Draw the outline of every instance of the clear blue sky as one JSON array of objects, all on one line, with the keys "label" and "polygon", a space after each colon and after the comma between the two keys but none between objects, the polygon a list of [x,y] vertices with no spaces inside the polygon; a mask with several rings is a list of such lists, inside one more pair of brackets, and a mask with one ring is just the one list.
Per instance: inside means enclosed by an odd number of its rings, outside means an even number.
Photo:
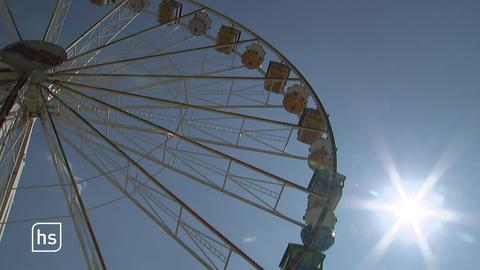
[{"label": "clear blue sky", "polygon": [[[278,49],[299,69],[314,88],[329,113],[338,149],[338,171],[348,176],[343,198],[336,212],[339,219],[336,229],[336,243],[327,253],[325,270],[360,269],[382,270],[429,269],[416,240],[406,228],[402,229],[373,267],[362,265],[369,253],[395,221],[391,214],[360,209],[358,201],[367,200],[390,201],[393,188],[385,163],[385,148],[389,152],[405,185],[414,192],[438,165],[444,172],[429,194],[435,198],[435,208],[455,211],[462,217],[452,222],[433,220],[425,221],[422,228],[434,256],[433,269],[440,270],[454,269],[477,270],[480,263],[480,219],[478,212],[480,183],[478,175],[480,168],[480,105],[480,2],[464,0],[438,1],[321,0],[301,1],[217,1],[202,1],[253,30]],[[68,262],[78,261],[72,269],[81,269],[81,256],[74,252],[62,252],[61,258],[49,256],[31,256],[28,252],[29,245],[27,233],[30,225],[15,224],[9,227],[13,234],[18,236],[0,244],[0,269],[14,269],[15,262],[23,266],[17,269],[32,269],[33,265],[68,265]],[[168,241],[166,236],[157,236],[143,253],[131,255],[133,259],[145,260],[144,269],[158,268],[159,264],[166,263],[165,269],[187,269],[192,261],[185,256],[175,257],[182,250],[170,241],[167,248],[158,242]],[[37,13],[47,14],[54,1],[22,1],[11,1],[15,12],[28,18],[19,26],[34,39],[39,37],[39,25],[44,26],[49,19]],[[40,135],[32,140],[33,157],[24,177],[31,182],[41,173],[45,179],[54,176],[53,172],[39,172],[43,166],[48,167],[44,143]],[[252,252],[258,252],[272,268],[280,259],[282,254],[268,252],[262,236],[254,234],[257,224],[244,225],[250,230],[238,235],[256,237],[257,241],[241,244]],[[127,249],[135,250],[135,245],[150,240],[147,233],[154,225],[146,224],[144,228],[127,236],[122,247],[104,238],[104,245],[111,247],[109,254],[113,259],[116,253]],[[133,228],[133,221],[138,213],[132,211],[128,219],[121,219],[116,215],[112,215],[120,225],[113,227],[98,226],[105,233]],[[76,9],[71,22],[81,18],[90,19],[101,13],[89,14],[88,5],[78,5],[85,9]],[[134,269],[124,261],[120,266],[112,262],[112,269]],[[271,229],[279,233],[297,235],[297,231],[287,232],[281,227]],[[26,209],[31,202],[20,194],[23,204],[16,206]],[[85,29],[89,22],[79,23],[74,28]],[[107,210],[118,211],[119,205]]]}]

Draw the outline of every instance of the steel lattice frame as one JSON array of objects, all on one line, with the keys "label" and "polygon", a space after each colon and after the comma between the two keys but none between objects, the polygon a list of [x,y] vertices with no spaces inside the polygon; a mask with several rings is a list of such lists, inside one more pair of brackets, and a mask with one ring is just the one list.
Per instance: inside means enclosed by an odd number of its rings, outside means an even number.
[{"label": "steel lattice frame", "polygon": [[[184,12],[179,19],[165,24],[155,24],[157,1],[151,1],[150,6],[143,10],[134,10],[131,4],[139,0],[123,0],[112,7],[108,13],[66,48],[68,59],[63,65],[49,71],[48,80],[40,84],[31,82],[33,74],[23,74],[7,69],[0,70],[0,189],[1,193],[0,240],[8,219],[8,215],[16,192],[35,118],[41,122],[58,176],[81,246],[86,263],[90,269],[106,269],[106,264],[88,216],[90,209],[85,206],[70,164],[66,146],[99,174],[91,178],[102,177],[176,241],[207,269],[227,269],[232,255],[236,254],[254,268],[261,269],[260,265],[209,223],[162,182],[160,175],[163,170],[175,173],[302,228],[306,224],[278,208],[285,194],[290,191],[325,198],[295,181],[287,179],[252,161],[254,155],[291,162],[306,162],[306,146],[295,141],[297,130],[316,130],[298,125],[297,116],[284,111],[279,95],[262,89],[266,72],[264,68],[270,60],[281,61],[291,69],[287,84],[299,83],[306,87],[310,96],[308,107],[319,110],[327,124],[325,134],[331,158],[332,174],[336,174],[336,148],[333,133],[326,112],[314,90],[297,69],[278,51],[255,33],[220,13],[194,1],[184,0]],[[71,0],[58,0],[43,39],[55,44],[58,40],[71,5]],[[229,55],[215,51],[215,32],[221,24],[234,26],[242,32],[240,40],[228,45],[235,45],[235,51]],[[263,66],[253,71],[245,70],[239,59],[246,46],[253,43],[259,44],[268,52]],[[187,22],[198,12],[205,12],[213,19],[212,29],[199,38],[189,35]],[[0,12],[5,26],[11,33],[14,41],[23,40],[5,0],[0,0]],[[39,115],[30,115],[24,111],[27,89],[33,85],[39,93]],[[302,252],[293,259],[287,269],[294,269],[310,246],[305,244]],[[152,164],[162,169],[154,172]],[[326,208],[321,214],[320,219],[325,218]],[[115,198],[103,204],[115,202]]]}]

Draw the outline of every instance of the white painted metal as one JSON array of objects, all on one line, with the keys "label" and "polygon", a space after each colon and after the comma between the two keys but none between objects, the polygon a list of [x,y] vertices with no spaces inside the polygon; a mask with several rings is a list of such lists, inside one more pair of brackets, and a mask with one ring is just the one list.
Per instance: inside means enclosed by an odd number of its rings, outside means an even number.
[{"label": "white painted metal", "polygon": [[[163,185],[144,168],[141,166],[108,138],[96,129],[77,113],[51,91],[47,90],[50,95],[51,95],[89,128],[102,138],[105,143],[112,149],[121,155],[127,161],[135,166],[139,173],[140,173],[147,179],[151,181],[155,185],[157,189],[172,201],[187,212],[197,221],[221,241],[222,241],[222,245],[243,258],[248,264],[257,269],[262,269],[259,265],[218,231],[209,224],[178,197]],[[213,264],[207,268],[213,269],[218,268]],[[179,242],[177,238],[173,238]],[[208,259],[208,255],[204,254],[207,257]],[[225,260],[224,263],[228,263]]]},{"label": "white painted metal", "polygon": [[[68,60],[49,75],[48,90],[60,99],[48,99],[48,110],[52,112],[52,122],[45,121],[50,115],[47,110],[43,116],[46,134],[50,134],[50,147],[57,157],[57,169],[69,163],[60,146],[65,142],[99,173],[97,177],[107,179],[123,196],[98,205],[98,208],[125,197],[157,224],[206,269],[227,269],[232,255],[239,255],[256,269],[259,265],[162,185],[157,174],[163,170],[171,171],[275,216],[300,226],[305,225],[281,210],[279,203],[285,192],[293,190],[305,195],[320,196],[291,180],[270,172],[246,158],[227,154],[236,151],[249,152],[250,156],[260,155],[284,160],[301,161],[306,165],[307,144],[303,153],[292,151],[290,145],[295,144],[296,131],[303,128],[296,123],[297,119],[286,120],[279,95],[263,90],[265,72],[262,68],[246,70],[241,61],[242,52],[260,45],[266,59],[285,63],[292,71],[286,85],[301,84],[312,98],[307,106],[315,108],[328,118],[318,98],[298,70],[274,48],[254,33],[229,18],[194,1],[182,1],[189,12],[179,17],[178,22],[154,26],[120,36],[140,14],[157,16],[156,12],[143,12],[145,0],[124,0],[117,4],[102,18],[67,48]],[[231,25],[241,31],[243,39],[234,44],[236,49],[229,55],[216,53],[215,37],[209,32],[191,33],[192,17],[199,19],[203,14],[208,16],[205,29],[222,25]],[[93,232],[89,232],[86,218],[75,223],[89,267],[99,268],[99,250],[92,239]],[[79,193],[75,192],[70,170],[58,169],[62,186],[73,216],[86,216],[87,209],[82,209]],[[44,38],[48,41],[57,41],[71,1],[59,0]],[[330,150],[334,171],[336,170],[336,150],[330,125],[324,142]],[[157,173],[142,166],[142,160],[160,166]],[[201,222],[201,229],[186,222],[188,216]],[[328,212],[315,210],[315,219],[325,219]],[[6,80],[17,79],[7,71],[4,76]],[[62,128],[57,135],[52,133],[55,124]],[[243,167],[245,174],[234,169],[239,166]],[[0,6],[0,13],[8,10]],[[263,177],[247,175],[254,173]],[[0,226],[7,222],[0,220]]]},{"label": "white painted metal", "polygon": [[6,149],[1,149],[2,158],[0,158],[3,164],[4,159],[12,157],[12,164],[11,171],[8,172],[8,179],[4,179],[6,180],[4,187],[0,186],[0,243],[2,238],[16,194],[16,189],[18,186],[22,172],[24,167],[32,130],[35,121],[32,117],[25,121],[24,129],[18,142],[19,148],[17,153],[11,152],[11,155],[3,156]]},{"label": "white painted metal", "polygon": [[[89,29],[72,43],[66,49],[68,59],[84,52],[109,43],[123,30],[140,14],[133,11],[130,7],[135,0],[125,0],[116,6],[105,16],[96,23]],[[91,56],[81,60],[77,59],[66,63],[66,66],[82,66],[87,64],[94,59],[100,50],[98,50],[93,52]]]},{"label": "white painted metal", "polygon": [[43,40],[47,42],[57,43],[61,32],[71,4],[71,0],[58,0],[55,8],[46,31]]},{"label": "white painted metal", "polygon": [[[60,184],[71,216],[73,220],[75,230],[77,234],[83,253],[86,265],[90,269],[107,269],[102,256],[86,211],[74,176],[71,169],[70,164],[65,153],[50,113],[47,108],[46,102],[42,102],[43,113],[40,117],[43,129],[52,160],[55,166]],[[42,91],[39,87],[37,91]],[[43,94],[39,93],[40,97]],[[42,101],[45,99],[41,98]]]}]

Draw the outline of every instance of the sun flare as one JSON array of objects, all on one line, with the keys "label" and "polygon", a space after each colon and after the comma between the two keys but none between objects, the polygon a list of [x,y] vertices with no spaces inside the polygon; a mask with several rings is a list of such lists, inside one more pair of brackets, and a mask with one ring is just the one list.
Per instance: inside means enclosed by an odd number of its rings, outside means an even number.
[{"label": "sun flare", "polygon": [[371,189],[368,193],[376,199],[365,200],[361,199],[356,205],[363,209],[366,209],[378,213],[387,213],[394,219],[380,239],[375,244],[361,263],[362,266],[367,269],[373,268],[393,242],[398,238],[402,238],[414,241],[425,260],[428,269],[435,269],[435,265],[436,261],[435,256],[430,246],[429,239],[441,222],[463,222],[464,217],[461,213],[442,208],[443,197],[437,193],[433,189],[448,167],[451,163],[444,164],[446,161],[442,159],[442,163],[436,166],[425,180],[421,183],[419,187],[413,188],[406,186],[408,182],[403,179],[398,171],[386,145],[382,143],[378,145],[381,159],[390,179],[392,192],[393,194],[386,192],[384,197],[380,192]]},{"label": "sun flare", "polygon": [[403,201],[393,205],[392,210],[393,214],[399,219],[400,219],[406,223],[417,223],[421,221],[425,216],[425,210],[421,203],[414,200],[407,200]]}]

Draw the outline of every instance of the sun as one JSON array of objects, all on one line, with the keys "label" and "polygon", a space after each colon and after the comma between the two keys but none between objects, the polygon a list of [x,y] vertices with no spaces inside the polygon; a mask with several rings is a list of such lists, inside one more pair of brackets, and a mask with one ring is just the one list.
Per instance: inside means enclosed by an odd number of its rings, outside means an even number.
[{"label": "sun", "polygon": [[448,211],[432,208],[428,203],[426,204],[424,196],[420,196],[408,197],[402,184],[398,183],[395,187],[396,194],[399,198],[390,203],[385,203],[377,200],[363,204],[364,208],[377,212],[386,212],[394,217],[394,223],[385,233],[374,246],[365,259],[363,263],[366,269],[372,268],[384,254],[394,240],[398,237],[403,228],[407,228],[411,233],[401,235],[408,235],[410,239],[414,240],[427,263],[431,266],[427,268],[432,269],[431,265],[434,257],[429,243],[427,237],[424,233],[425,230],[431,231],[429,220],[447,220]]},{"label": "sun", "polygon": [[421,203],[415,200],[408,199],[392,205],[392,211],[396,218],[401,220],[405,223],[411,224],[415,223],[418,224],[426,215],[427,211]]},{"label": "sun", "polygon": [[439,222],[461,222],[464,218],[460,213],[446,209],[442,209],[440,195],[432,190],[450,165],[452,164],[444,160],[435,166],[433,170],[424,181],[421,181],[420,187],[417,187],[416,192],[409,194],[405,186],[406,182],[400,175],[390,154],[386,145],[380,146],[381,159],[390,179],[390,186],[393,190],[393,196],[389,199],[384,197],[388,202],[379,198],[379,194],[376,190],[368,192],[376,199],[372,200],[363,200],[357,201],[356,206],[376,213],[385,212],[394,217],[394,222],[373,247],[361,263],[365,269],[370,269],[374,267],[394,240],[397,238],[404,227],[408,228],[413,233],[407,235],[412,236],[421,253],[425,260],[428,269],[435,269],[435,257],[428,241],[429,236],[434,229],[433,225]]}]

